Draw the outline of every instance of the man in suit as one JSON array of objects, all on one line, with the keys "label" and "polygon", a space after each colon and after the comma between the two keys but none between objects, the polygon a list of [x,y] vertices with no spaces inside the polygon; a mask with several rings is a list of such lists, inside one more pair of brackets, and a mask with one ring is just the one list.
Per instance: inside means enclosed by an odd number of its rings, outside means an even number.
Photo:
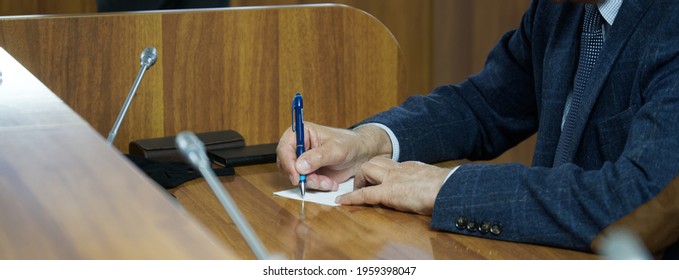
[{"label": "man in suit", "polygon": [[[337,198],[337,202],[345,205],[380,204],[400,210],[432,216],[431,227],[439,230],[510,241],[533,243],[589,251],[591,242],[601,230],[655,196],[679,171],[679,31],[679,2],[666,0],[607,0],[570,2],[534,1],[524,15],[518,28],[505,34],[489,55],[484,70],[459,84],[438,87],[428,96],[412,96],[401,105],[367,119],[350,130],[333,128],[307,123],[307,152],[297,158],[295,154],[295,136],[289,129],[282,137],[278,147],[279,166],[296,185],[300,174],[308,174],[307,185],[313,189],[335,190],[340,182],[355,176],[355,191]],[[451,169],[424,164],[463,158],[478,160],[494,158],[536,132],[538,136],[531,167],[515,164],[464,164]]]}]

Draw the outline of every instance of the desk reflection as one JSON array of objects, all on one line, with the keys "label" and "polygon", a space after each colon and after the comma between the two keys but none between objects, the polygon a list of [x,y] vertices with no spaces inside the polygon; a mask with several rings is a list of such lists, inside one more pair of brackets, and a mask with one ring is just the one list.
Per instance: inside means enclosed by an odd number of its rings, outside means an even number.
[{"label": "desk reflection", "polygon": [[[268,250],[274,254],[280,254],[289,259],[359,259],[419,259],[423,260],[434,259],[594,259],[595,255],[582,252],[525,244],[506,242],[436,231],[429,227],[431,217],[411,214],[377,206],[328,206],[273,196],[274,192],[290,188],[289,181],[277,170],[275,163],[236,168],[236,176],[222,177],[222,181]],[[254,256],[237,230],[201,178],[184,184],[173,192],[186,209],[204,223],[228,247],[234,248],[241,258],[254,260]]]}]

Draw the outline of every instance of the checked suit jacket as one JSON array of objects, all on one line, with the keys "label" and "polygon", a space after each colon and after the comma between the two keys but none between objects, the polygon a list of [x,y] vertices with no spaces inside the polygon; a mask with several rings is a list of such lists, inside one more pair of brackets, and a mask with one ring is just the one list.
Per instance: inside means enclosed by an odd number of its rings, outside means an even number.
[{"label": "checked suit jacket", "polygon": [[[399,161],[421,161],[430,163],[462,158],[481,160],[494,158],[536,132],[537,141],[531,167],[518,164],[463,164],[445,182],[436,199],[430,227],[440,230],[511,241],[531,243],[589,251],[589,245],[598,232],[653,197],[679,173],[679,0],[625,0],[608,34],[586,89],[575,132],[576,146],[569,151],[572,161],[559,166],[553,166],[555,152],[561,131],[561,123],[567,95],[572,91],[578,61],[584,4],[535,0],[526,11],[518,28],[505,34],[490,53],[483,70],[458,84],[440,86],[427,96],[412,96],[399,106],[371,117],[361,123],[382,123],[393,131],[400,144]],[[494,233],[463,225],[459,222],[498,226]]]}]

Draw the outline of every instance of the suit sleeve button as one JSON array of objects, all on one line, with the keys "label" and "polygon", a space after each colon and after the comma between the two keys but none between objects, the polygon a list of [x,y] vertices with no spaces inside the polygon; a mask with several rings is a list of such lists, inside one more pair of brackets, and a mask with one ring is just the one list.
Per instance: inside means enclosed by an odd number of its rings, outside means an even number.
[{"label": "suit sleeve button", "polygon": [[493,223],[490,228],[490,230],[491,234],[496,235],[497,235],[501,234],[502,230],[502,225],[498,223]]},{"label": "suit sleeve button", "polygon": [[485,234],[489,232],[491,227],[491,222],[487,221],[483,221],[479,226],[478,230],[479,230],[480,233]]},{"label": "suit sleeve button", "polygon": [[474,232],[477,231],[478,225],[478,223],[473,219],[469,219],[469,220],[466,227],[468,231]]},{"label": "suit sleeve button", "polygon": [[458,229],[465,229],[467,225],[467,218],[462,216],[460,216],[456,218],[455,225]]}]

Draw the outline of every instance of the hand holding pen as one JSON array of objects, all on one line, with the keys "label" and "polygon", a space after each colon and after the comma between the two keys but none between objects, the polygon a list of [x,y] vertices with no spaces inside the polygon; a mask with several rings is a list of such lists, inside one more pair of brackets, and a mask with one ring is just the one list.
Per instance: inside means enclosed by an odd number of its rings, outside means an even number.
[{"label": "hand holding pen", "polygon": [[[339,188],[339,184],[351,178],[363,163],[376,156],[391,157],[391,144],[389,138],[383,130],[375,126],[364,126],[352,130],[319,125],[303,120],[301,94],[298,100],[293,101],[292,118],[293,125],[284,132],[277,147],[278,167],[289,179],[292,185],[298,186],[303,181],[306,189],[325,191],[335,191]],[[299,129],[295,127],[296,121],[295,116],[296,112],[299,116]],[[296,106],[298,111],[293,110]],[[296,101],[300,102],[295,106]]]}]

